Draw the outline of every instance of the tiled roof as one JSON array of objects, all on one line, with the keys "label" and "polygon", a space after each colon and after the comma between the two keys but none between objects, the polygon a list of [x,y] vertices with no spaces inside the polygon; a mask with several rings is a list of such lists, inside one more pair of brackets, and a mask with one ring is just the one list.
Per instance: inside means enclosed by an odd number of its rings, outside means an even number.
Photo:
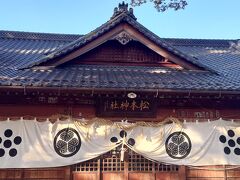
[{"label": "tiled roof", "polygon": [[[0,32],[1,35],[0,40],[0,86],[23,86],[46,87],[59,87],[98,88],[111,88],[154,89],[198,90],[240,90],[240,50],[232,44],[237,44],[237,40],[208,40],[186,39],[161,39],[170,44],[175,48],[184,53],[196,58],[196,60],[208,67],[215,70],[218,74],[205,71],[189,71],[185,70],[181,71],[167,68],[159,67],[123,66],[89,65],[79,65],[60,67],[54,69],[43,71],[38,71],[30,69],[21,69],[22,67],[35,62],[41,57],[45,56],[45,54],[53,51],[56,49],[69,43],[72,37],[78,38],[78,35],[53,35],[54,37],[49,37],[50,40],[42,39],[42,34],[34,33],[29,33],[30,39],[26,33],[18,32],[7,32],[15,37],[10,37],[2,36],[5,32]],[[32,39],[33,35],[39,38]],[[61,40],[57,39],[61,36]],[[51,36],[51,34],[46,35]]]},{"label": "tiled roof", "polygon": [[3,86],[22,86],[45,87],[70,87],[93,88],[110,88],[151,89],[165,89],[188,90],[236,90],[240,88],[239,81],[235,81],[209,72],[196,72],[169,70],[171,69],[166,68],[148,67],[124,66],[86,65],[76,65],[68,67],[62,68],[57,68],[53,70],[43,71],[23,70],[1,69],[0,84]]},{"label": "tiled roof", "polygon": [[40,33],[28,32],[10,31],[0,31],[0,37],[3,38],[23,39],[43,40],[47,40],[66,41],[70,42],[78,39],[84,35],[68,34],[63,34],[45,33]]},{"label": "tiled roof", "polygon": [[80,35],[72,35],[60,34],[38,33],[21,32],[11,31],[0,31],[0,59],[1,57],[0,67],[7,67],[13,69],[18,69],[23,68],[29,65],[38,61],[42,58],[47,54],[54,51],[62,46],[67,44],[82,36]]},{"label": "tiled roof", "polygon": [[[160,38],[138,23],[131,11],[124,11],[120,13],[116,11],[110,20],[95,30],[86,35],[75,35],[40,33],[19,32],[11,31],[0,31],[0,86],[10,86],[51,87],[84,88],[110,88],[145,89],[159,89],[182,90],[192,91],[196,90],[223,91],[240,91],[240,40],[179,39],[171,38]],[[98,65],[77,65],[61,66],[48,70],[35,70],[25,67],[31,67],[52,58],[58,57],[75,49],[94,39],[110,29],[117,24],[124,21],[130,24],[141,32],[147,37],[163,48],[183,58],[192,63],[212,71],[202,71],[180,70],[172,69],[165,67],[122,66]]]}]

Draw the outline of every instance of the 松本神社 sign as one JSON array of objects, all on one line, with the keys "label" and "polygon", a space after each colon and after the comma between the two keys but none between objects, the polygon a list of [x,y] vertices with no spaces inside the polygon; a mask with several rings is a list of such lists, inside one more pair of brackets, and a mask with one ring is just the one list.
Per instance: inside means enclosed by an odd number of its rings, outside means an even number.
[{"label": "\u677e\u672c\u795e\u793e sign", "polygon": [[170,164],[199,166],[208,165],[240,165],[240,125],[236,123],[228,121],[220,120],[210,122],[192,123],[185,123],[181,126],[175,123],[154,127],[140,126],[124,123],[124,127],[132,126],[130,128],[120,129],[119,123],[114,124],[103,124],[93,123],[87,126],[83,125],[77,121],[59,121],[52,123],[48,121],[42,122],[28,120],[8,121],[0,121],[0,168],[28,168],[64,166],[81,162],[94,158],[113,149],[117,146],[123,144],[139,154],[149,159]]}]

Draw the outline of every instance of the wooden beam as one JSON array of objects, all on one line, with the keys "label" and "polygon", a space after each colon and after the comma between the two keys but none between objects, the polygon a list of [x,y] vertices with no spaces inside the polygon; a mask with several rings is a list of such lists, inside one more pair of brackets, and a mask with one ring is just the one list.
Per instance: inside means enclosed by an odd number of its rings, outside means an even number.
[{"label": "wooden beam", "polygon": [[110,31],[97,38],[97,39],[91,42],[90,42],[77,50],[76,51],[69,54],[64,57],[65,58],[60,59],[56,62],[51,65],[55,67],[59,65],[69,61],[93,49],[107,41],[112,38],[118,34],[123,31],[123,25],[118,25]]},{"label": "wooden beam", "polygon": [[124,24],[124,30],[132,36],[132,37],[140,42],[146,46],[160,55],[173,62],[187,69],[194,70],[202,70],[202,68],[200,68],[188,62],[182,58],[179,57],[175,55],[163,48],[157,45],[146,37],[141,33],[134,28],[128,24]]}]

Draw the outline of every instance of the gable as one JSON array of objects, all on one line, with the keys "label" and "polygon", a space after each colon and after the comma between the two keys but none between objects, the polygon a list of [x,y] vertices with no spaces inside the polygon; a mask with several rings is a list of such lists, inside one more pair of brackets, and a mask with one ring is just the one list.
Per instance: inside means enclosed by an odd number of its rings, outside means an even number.
[{"label": "gable", "polygon": [[[201,67],[197,66],[183,58],[178,56],[174,54],[168,50],[160,46],[153,42],[127,23],[123,23],[113,29],[105,34],[86,44],[69,53],[59,57],[51,59],[45,62],[39,64],[38,66],[43,67],[48,66],[52,67],[56,67],[68,63],[72,61],[76,62],[76,59],[83,59],[87,57],[92,52],[95,60],[99,59],[97,63],[111,62],[115,62],[114,59],[118,56],[122,58],[122,60],[119,59],[118,63],[138,63],[137,66],[140,63],[147,65],[153,63],[155,60],[155,63],[162,63],[169,64],[178,67],[179,69],[198,70],[205,70]],[[116,42],[121,34],[127,34],[132,41],[126,43],[123,39],[123,42],[118,42],[111,46],[109,44],[113,43],[114,39]],[[96,57],[97,54],[103,56],[104,51],[108,52],[110,56],[109,56],[104,59],[103,57]],[[126,58],[126,53],[131,51],[131,50],[135,49],[135,52],[133,51],[130,58],[133,59]],[[82,63],[91,62],[86,60]],[[102,48],[106,46],[108,46],[105,50]],[[101,48],[101,53],[95,51],[100,51]],[[129,49],[130,45],[132,47]],[[136,57],[134,60],[134,56]],[[144,59],[146,60],[139,60]],[[112,52],[112,58],[111,54]]]},{"label": "gable", "polygon": [[148,48],[139,42],[133,40],[123,45],[117,40],[109,40],[103,44],[78,57],[68,62],[63,64],[69,65],[80,64],[91,64],[120,65],[125,66],[123,65],[130,66],[128,65],[149,66],[165,66],[174,68],[179,69],[183,68],[182,67],[174,63],[168,61],[162,56],[158,54],[152,50]]},{"label": "gable", "polygon": [[[195,59],[192,57],[181,52],[169,44],[162,40],[157,36],[153,33],[137,22],[131,11],[127,11],[125,7],[123,11],[119,6],[118,13],[114,12],[113,17],[107,22],[95,30],[73,42],[49,54],[44,58],[40,60],[36,63],[28,67],[32,67],[37,69],[43,67],[56,67],[68,63],[72,61],[76,62],[76,59],[80,59],[84,57],[88,56],[89,52],[97,51],[101,47],[105,46],[107,42],[114,40],[118,40],[123,46],[128,46],[127,44],[132,41],[137,42],[146,47],[146,52],[150,50],[152,54],[157,54],[158,62],[167,62],[178,66],[183,69],[192,70],[206,70],[206,68]],[[124,53],[130,51],[123,47],[125,49],[122,55],[120,55],[123,59],[118,62],[120,63],[139,63],[138,59],[131,59],[130,62],[126,60],[129,60],[124,55]],[[148,55],[148,61],[141,62],[147,64],[153,62],[152,55]],[[114,59],[109,58],[108,61],[114,61],[115,55],[111,57]],[[100,59],[98,63],[102,63],[107,60],[102,61]],[[115,52],[119,53],[121,48]],[[106,52],[108,52],[110,47],[107,48]],[[139,53],[144,55],[144,52]],[[84,63],[89,62],[85,60]],[[95,56],[95,60],[97,59]]]}]

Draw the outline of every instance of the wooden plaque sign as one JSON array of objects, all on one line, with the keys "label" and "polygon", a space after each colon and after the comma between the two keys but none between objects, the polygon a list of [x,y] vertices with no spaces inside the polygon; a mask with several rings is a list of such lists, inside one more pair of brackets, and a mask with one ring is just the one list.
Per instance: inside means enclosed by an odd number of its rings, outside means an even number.
[{"label": "wooden plaque sign", "polygon": [[152,99],[131,99],[127,98],[121,99],[116,99],[112,98],[114,99],[99,99],[97,105],[97,116],[102,117],[137,117],[141,118],[142,117],[146,118],[149,117],[149,118],[156,117],[156,102]]}]

